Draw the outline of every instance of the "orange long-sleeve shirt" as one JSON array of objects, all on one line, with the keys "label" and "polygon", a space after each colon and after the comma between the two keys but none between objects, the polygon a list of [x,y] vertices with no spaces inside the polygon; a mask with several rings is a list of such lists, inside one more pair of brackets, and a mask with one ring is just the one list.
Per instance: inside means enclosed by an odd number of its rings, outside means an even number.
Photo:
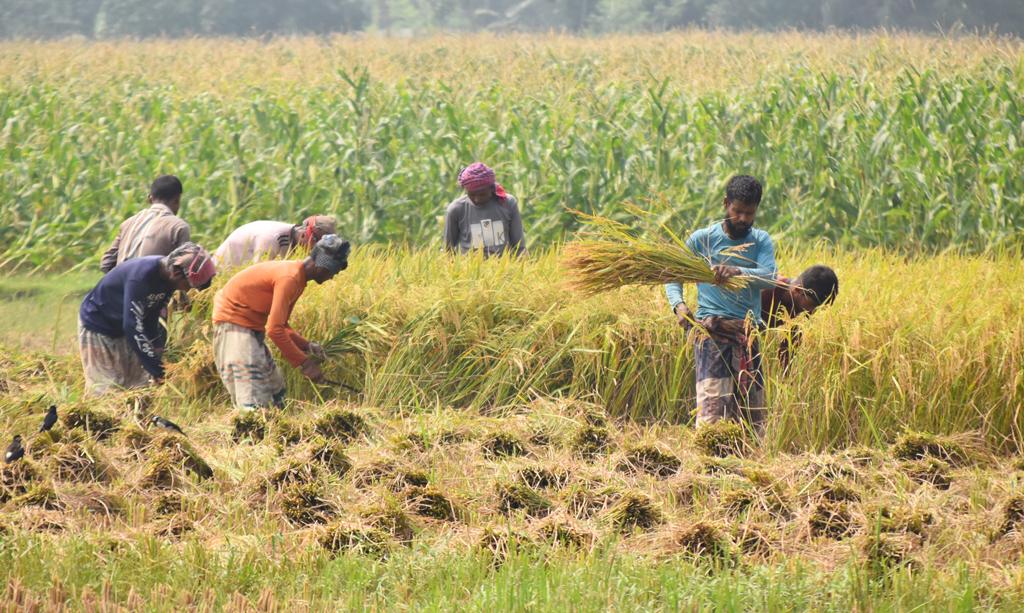
[{"label": "orange long-sleeve shirt", "polygon": [[262,331],[276,344],[285,359],[294,366],[298,367],[306,360],[309,343],[289,326],[288,321],[296,302],[306,288],[307,280],[302,261],[268,261],[253,265],[239,272],[216,294],[214,301],[213,322],[218,323],[230,323],[253,330]]}]

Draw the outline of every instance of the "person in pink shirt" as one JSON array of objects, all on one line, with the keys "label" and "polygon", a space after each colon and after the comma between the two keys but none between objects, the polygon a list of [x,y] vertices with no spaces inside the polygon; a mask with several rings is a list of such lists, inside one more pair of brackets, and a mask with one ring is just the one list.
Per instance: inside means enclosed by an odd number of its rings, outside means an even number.
[{"label": "person in pink shirt", "polygon": [[217,267],[229,268],[243,266],[260,260],[281,258],[297,247],[311,249],[322,237],[336,232],[336,221],[332,216],[316,215],[307,218],[299,225],[267,220],[256,221],[243,225],[232,232],[216,250],[213,257]]}]

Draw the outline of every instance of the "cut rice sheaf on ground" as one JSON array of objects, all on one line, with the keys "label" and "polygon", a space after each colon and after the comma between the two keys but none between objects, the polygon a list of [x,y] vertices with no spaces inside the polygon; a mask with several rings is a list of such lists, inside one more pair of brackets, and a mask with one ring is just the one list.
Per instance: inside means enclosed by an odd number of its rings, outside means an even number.
[{"label": "cut rice sheaf on ground", "polygon": [[622,460],[618,465],[618,469],[625,472],[641,472],[661,478],[669,477],[677,472],[681,465],[681,461],[673,454],[665,452],[652,445],[643,445],[628,450]]},{"label": "cut rice sheaf on ground", "polygon": [[742,455],[747,446],[743,426],[736,422],[729,420],[719,420],[719,421],[699,426],[694,434],[694,445],[703,453],[710,456],[723,458],[729,456],[738,456]]},{"label": "cut rice sheaf on ground", "polygon": [[635,530],[644,531],[649,530],[664,521],[664,517],[662,513],[648,496],[635,492],[627,492],[611,508],[607,514],[607,518],[615,528],[621,532],[629,532]]},{"label": "cut rice sheaf on ground", "polygon": [[531,517],[543,517],[551,511],[552,505],[550,501],[527,485],[520,483],[506,483],[497,485],[496,490],[498,501],[498,510],[505,515],[521,512]]},{"label": "cut rice sheaf on ground", "polygon": [[114,434],[121,427],[121,420],[111,414],[81,405],[74,405],[66,408],[61,417],[64,427],[70,430],[79,429],[100,440],[105,440]]},{"label": "cut rice sheaf on ground", "polygon": [[450,522],[455,521],[461,513],[453,502],[436,488],[426,487],[412,487],[407,491],[406,496],[408,507],[414,514],[438,520]]}]

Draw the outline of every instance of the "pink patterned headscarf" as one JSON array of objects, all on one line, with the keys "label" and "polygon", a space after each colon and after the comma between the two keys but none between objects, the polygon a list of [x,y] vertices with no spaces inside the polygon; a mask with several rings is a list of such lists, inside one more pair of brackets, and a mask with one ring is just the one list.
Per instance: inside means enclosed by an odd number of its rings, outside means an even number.
[{"label": "pink patterned headscarf", "polygon": [[496,195],[500,200],[504,200],[508,196],[501,185],[496,182],[496,176],[494,170],[480,162],[475,162],[460,172],[458,179],[461,187],[467,191],[473,191],[490,187],[494,187]]}]

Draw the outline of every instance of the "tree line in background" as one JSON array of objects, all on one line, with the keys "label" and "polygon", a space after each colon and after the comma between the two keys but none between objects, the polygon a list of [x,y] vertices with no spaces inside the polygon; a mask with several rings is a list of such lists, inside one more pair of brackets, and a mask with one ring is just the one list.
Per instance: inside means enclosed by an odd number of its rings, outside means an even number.
[{"label": "tree line in background", "polygon": [[1024,36],[1024,1],[1020,0],[0,0],[0,37],[43,38],[81,35],[95,38],[210,35],[320,34],[367,31],[420,32],[439,30],[472,31],[565,31],[574,33],[635,32],[663,31],[691,27],[761,29],[893,28],[928,31],[964,28]]}]

